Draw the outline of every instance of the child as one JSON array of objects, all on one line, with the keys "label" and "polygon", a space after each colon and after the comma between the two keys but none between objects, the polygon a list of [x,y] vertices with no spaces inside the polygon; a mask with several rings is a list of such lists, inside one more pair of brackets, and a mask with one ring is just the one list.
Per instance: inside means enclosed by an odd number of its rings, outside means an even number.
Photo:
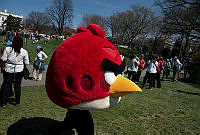
[{"label": "child", "polygon": [[[37,51],[35,59],[33,66],[33,80],[37,80],[38,81],[42,79],[42,71],[46,70],[45,69],[43,61],[46,59],[47,59],[48,56],[43,52],[43,48],[42,47],[38,45],[37,47]],[[38,77],[37,78],[37,73],[38,69],[39,71]]]}]

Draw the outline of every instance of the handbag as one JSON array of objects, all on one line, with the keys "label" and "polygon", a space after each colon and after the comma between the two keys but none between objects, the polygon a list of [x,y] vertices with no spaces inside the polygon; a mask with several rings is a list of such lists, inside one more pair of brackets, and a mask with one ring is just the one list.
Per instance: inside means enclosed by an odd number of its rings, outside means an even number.
[{"label": "handbag", "polygon": [[28,69],[24,63],[23,76],[26,81],[29,77],[30,73]]}]

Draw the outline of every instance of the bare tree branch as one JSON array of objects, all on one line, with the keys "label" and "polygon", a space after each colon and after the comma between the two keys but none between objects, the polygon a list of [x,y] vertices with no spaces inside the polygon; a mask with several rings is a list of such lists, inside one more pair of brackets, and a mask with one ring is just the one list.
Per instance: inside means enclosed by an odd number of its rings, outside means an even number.
[{"label": "bare tree branch", "polygon": [[62,35],[64,26],[68,26],[72,25],[73,12],[73,8],[72,1],[70,0],[54,0],[52,5],[48,8],[47,7],[47,12],[51,20],[56,24],[58,31],[59,35]]}]

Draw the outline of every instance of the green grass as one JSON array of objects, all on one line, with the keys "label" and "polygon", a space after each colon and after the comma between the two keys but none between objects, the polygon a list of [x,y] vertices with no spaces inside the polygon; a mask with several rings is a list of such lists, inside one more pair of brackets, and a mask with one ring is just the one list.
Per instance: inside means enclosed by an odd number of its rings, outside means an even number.
[{"label": "green grass", "polygon": [[[200,93],[200,86],[196,84],[188,84],[190,83],[164,81],[162,84],[162,89],[155,88],[151,91],[144,89],[143,93],[133,93],[129,95],[123,97],[120,103],[112,108],[103,110],[91,110],[95,124],[95,131],[97,135],[113,135],[142,134],[171,134],[175,135],[182,134],[193,135],[200,134],[200,94],[198,95],[196,94]],[[27,134],[32,135],[32,134],[37,135],[42,134],[47,135],[47,126],[49,122],[56,121],[61,121],[65,118],[66,109],[61,108],[53,104],[48,98],[46,94],[44,86],[36,86],[32,87],[22,87],[21,107],[17,107],[10,105],[5,109],[0,108],[0,135],[23,135]],[[183,92],[190,92],[192,94],[181,93]],[[182,91],[182,92],[177,92],[177,90]]]}]

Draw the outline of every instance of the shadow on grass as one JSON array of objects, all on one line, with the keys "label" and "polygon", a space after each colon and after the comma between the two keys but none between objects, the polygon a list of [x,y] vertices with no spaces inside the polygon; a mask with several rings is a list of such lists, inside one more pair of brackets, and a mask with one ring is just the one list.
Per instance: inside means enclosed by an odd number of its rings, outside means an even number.
[{"label": "shadow on grass", "polygon": [[[50,133],[48,131],[48,126],[53,123],[59,123],[59,121],[53,120],[49,118],[40,117],[30,118],[27,119],[27,118],[22,117],[22,119],[13,124],[8,128],[7,135],[50,135]],[[62,135],[66,134],[69,135],[73,135],[75,134],[73,130],[69,130],[71,131],[64,132],[64,134]]]},{"label": "shadow on grass", "polygon": [[179,93],[183,93],[191,95],[196,95],[200,96],[200,93],[193,92],[189,92],[181,90],[172,90],[171,93],[172,94],[179,92]]},{"label": "shadow on grass", "polygon": [[179,81],[184,82],[190,85],[195,88],[200,88],[200,84],[193,81],[187,78],[188,79],[184,79],[183,78],[179,79]]}]

